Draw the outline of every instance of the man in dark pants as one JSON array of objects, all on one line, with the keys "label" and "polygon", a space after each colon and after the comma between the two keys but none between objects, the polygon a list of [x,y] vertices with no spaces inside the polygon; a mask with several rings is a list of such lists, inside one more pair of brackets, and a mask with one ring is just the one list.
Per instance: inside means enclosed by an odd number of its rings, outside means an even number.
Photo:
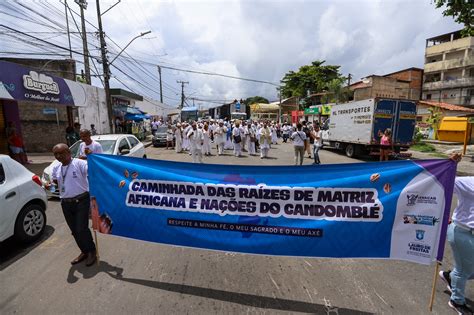
[{"label": "man in dark pants", "polygon": [[89,211],[90,207],[89,188],[87,174],[87,162],[76,158],[72,158],[70,150],[66,144],[60,143],[53,147],[53,151],[55,158],[61,163],[54,167],[52,174],[53,183],[57,185],[59,189],[63,213],[67,223],[77,244],[81,251],[80,255],[70,262],[74,265],[85,260],[86,266],[92,266],[96,260],[96,251],[91,232],[88,225],[89,221]]}]

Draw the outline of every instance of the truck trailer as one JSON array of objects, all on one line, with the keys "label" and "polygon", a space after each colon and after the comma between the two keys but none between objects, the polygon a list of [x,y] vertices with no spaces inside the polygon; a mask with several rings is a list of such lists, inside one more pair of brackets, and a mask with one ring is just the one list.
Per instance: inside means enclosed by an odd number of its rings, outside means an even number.
[{"label": "truck trailer", "polygon": [[391,129],[392,133],[393,154],[402,155],[408,155],[404,153],[409,148],[413,141],[413,137],[416,123],[416,102],[409,100],[375,98],[354,102],[346,103],[332,106],[330,117],[323,126],[323,142],[324,144],[337,149],[344,150],[348,157],[353,157],[357,155],[379,155],[380,149],[380,138],[379,133],[383,133],[387,129]]}]

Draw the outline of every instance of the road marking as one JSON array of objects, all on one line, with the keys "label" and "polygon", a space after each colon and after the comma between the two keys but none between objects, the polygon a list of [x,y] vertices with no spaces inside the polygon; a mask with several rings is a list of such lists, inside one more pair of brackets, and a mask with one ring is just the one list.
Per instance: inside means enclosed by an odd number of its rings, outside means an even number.
[{"label": "road marking", "polygon": [[374,291],[375,293],[377,297],[379,297],[380,300],[382,300],[382,302],[386,304],[388,307],[388,303],[376,292],[375,291],[374,289]]},{"label": "road marking", "polygon": [[307,260],[303,259],[303,260],[308,266],[313,267]]}]

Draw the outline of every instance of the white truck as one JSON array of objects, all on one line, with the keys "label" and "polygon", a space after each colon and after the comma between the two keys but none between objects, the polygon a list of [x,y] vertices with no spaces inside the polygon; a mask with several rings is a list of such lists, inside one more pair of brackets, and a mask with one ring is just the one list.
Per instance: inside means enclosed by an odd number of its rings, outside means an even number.
[{"label": "white truck", "polygon": [[380,150],[380,139],[379,132],[384,132],[388,127],[392,132],[392,141],[395,154],[402,155],[401,151],[406,151],[412,143],[416,120],[416,102],[410,100],[388,99],[382,99],[376,98],[342,104],[333,105],[331,109],[331,114],[329,118],[323,126],[323,143],[333,148],[344,150],[348,157],[365,154],[378,155]]}]

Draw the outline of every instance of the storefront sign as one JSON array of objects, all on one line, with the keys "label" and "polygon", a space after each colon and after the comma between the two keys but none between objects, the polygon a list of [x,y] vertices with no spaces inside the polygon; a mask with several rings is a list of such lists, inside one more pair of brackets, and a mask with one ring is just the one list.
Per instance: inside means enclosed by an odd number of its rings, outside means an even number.
[{"label": "storefront sign", "polygon": [[319,114],[319,108],[315,107],[316,108],[307,108],[304,110],[304,114],[307,115],[315,115]]},{"label": "storefront sign", "polygon": [[19,101],[31,101],[76,106],[86,106],[89,97],[93,95],[97,95],[97,88],[69,80],[33,71],[26,67],[13,63],[4,61],[0,61],[0,99],[14,100]]},{"label": "storefront sign", "polygon": [[323,105],[321,108],[321,115],[330,115],[331,113],[331,106],[329,105]]}]

